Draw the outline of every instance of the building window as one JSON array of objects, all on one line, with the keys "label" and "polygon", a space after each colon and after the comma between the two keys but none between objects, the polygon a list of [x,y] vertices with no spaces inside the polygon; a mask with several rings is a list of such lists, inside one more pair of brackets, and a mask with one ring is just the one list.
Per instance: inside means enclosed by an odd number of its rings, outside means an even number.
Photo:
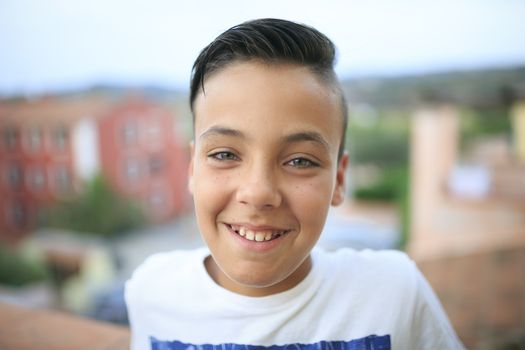
[{"label": "building window", "polygon": [[124,145],[133,145],[137,143],[138,139],[138,129],[136,123],[133,121],[127,121],[123,126],[122,133]]},{"label": "building window", "polygon": [[41,191],[45,186],[45,176],[44,171],[41,167],[36,167],[27,173],[27,183],[28,187],[34,191]]},{"label": "building window", "polygon": [[42,131],[40,127],[33,127],[27,130],[26,139],[27,148],[32,152],[36,152],[40,150],[42,146]]},{"label": "building window", "polygon": [[54,145],[57,150],[65,150],[67,145],[69,136],[68,130],[65,126],[61,126],[57,128],[56,128],[53,133],[53,141]]},{"label": "building window", "polygon": [[141,175],[140,166],[139,162],[136,160],[127,160],[125,163],[125,170],[124,168],[126,180],[129,182],[135,182],[139,180]]},{"label": "building window", "polygon": [[146,141],[145,144],[150,150],[157,150],[161,149],[164,143],[164,135],[162,131],[162,124],[157,120],[153,119],[148,121],[144,123],[144,136]]},{"label": "building window", "polygon": [[161,188],[156,188],[150,193],[148,197],[148,201],[149,209],[150,213],[157,217],[161,217],[169,213],[170,207],[167,196],[167,192]]},{"label": "building window", "polygon": [[152,192],[149,197],[149,202],[152,209],[156,209],[157,210],[165,205],[165,197],[164,193],[157,191]]},{"label": "building window", "polygon": [[3,129],[2,135],[3,141],[3,142],[5,149],[10,150],[14,150],[18,146],[19,140],[20,134],[19,136],[19,131],[16,127],[12,126],[8,126]]},{"label": "building window", "polygon": [[159,123],[155,121],[153,121],[148,125],[147,126],[146,131],[149,139],[155,142],[161,142],[162,133],[161,132],[161,127]]},{"label": "building window", "polygon": [[10,217],[12,223],[14,227],[18,228],[22,228],[26,226],[27,220],[27,211],[26,207],[23,202],[19,201],[12,202]]},{"label": "building window", "polygon": [[71,175],[69,169],[64,165],[60,165],[55,168],[55,174],[54,178],[55,182],[55,187],[58,193],[61,194],[68,192],[71,188]]},{"label": "building window", "polygon": [[148,135],[150,138],[157,139],[161,136],[161,129],[159,124],[155,122],[154,122],[149,125],[148,124],[147,131]]},{"label": "building window", "polygon": [[148,158],[149,171],[150,175],[154,175],[157,174],[162,173],[165,167],[165,161],[161,156],[157,155],[153,155]]},{"label": "building window", "polygon": [[18,164],[12,164],[8,166],[7,174],[8,186],[12,189],[16,190],[21,189],[22,185],[23,171],[22,167]]}]

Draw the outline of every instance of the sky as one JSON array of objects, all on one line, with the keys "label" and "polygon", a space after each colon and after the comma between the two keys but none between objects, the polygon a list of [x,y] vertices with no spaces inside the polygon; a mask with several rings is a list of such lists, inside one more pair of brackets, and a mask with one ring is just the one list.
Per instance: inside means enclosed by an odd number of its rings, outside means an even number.
[{"label": "sky", "polygon": [[296,0],[266,0],[262,1],[218,0],[187,1],[159,0],[0,0],[0,95],[35,94],[86,88],[94,84],[149,85],[170,88],[187,89],[193,62],[202,48],[223,31],[243,21],[264,17],[284,18],[314,26],[332,39],[338,48],[338,60],[336,71],[341,78],[372,76],[418,74],[428,72],[519,65],[525,65],[525,0],[324,0],[320,1]]}]

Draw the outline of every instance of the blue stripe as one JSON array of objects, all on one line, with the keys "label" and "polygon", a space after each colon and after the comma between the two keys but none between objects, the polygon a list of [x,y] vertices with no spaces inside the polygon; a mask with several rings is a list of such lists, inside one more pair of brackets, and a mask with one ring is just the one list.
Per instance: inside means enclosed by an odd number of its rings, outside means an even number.
[{"label": "blue stripe", "polygon": [[323,341],[311,344],[292,344],[267,346],[247,345],[230,343],[220,344],[196,344],[184,343],[175,340],[171,341],[159,340],[150,336],[151,349],[154,350],[391,350],[390,335],[379,336],[375,335],[371,335],[366,337],[349,341]]}]

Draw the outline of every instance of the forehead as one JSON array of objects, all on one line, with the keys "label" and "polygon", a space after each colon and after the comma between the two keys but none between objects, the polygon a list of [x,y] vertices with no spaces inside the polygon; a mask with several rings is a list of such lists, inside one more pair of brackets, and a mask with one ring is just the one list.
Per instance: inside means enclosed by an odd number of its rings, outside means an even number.
[{"label": "forehead", "polygon": [[194,105],[196,135],[215,125],[247,129],[256,132],[265,129],[280,131],[300,128],[313,129],[324,135],[329,141],[333,141],[337,144],[341,135],[342,122],[339,97],[334,88],[328,83],[323,81],[306,67],[292,64],[270,64],[251,61],[247,62],[236,62],[216,72],[205,81],[204,90],[199,92]]}]

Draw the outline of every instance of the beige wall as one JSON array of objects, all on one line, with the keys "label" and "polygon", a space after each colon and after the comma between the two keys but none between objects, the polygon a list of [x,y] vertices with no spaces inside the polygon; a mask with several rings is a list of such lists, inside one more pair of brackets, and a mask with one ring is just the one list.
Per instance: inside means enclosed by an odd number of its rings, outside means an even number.
[{"label": "beige wall", "polygon": [[517,157],[521,162],[525,163],[525,101],[522,101],[515,104],[511,111],[512,124],[513,132],[513,138],[515,150]]},{"label": "beige wall", "polygon": [[442,106],[434,108],[426,108],[418,110],[414,113],[412,121],[411,161],[412,196],[411,200],[412,210],[411,241],[416,241],[422,237],[431,233],[435,220],[434,216],[446,189],[446,181],[452,168],[455,164],[458,145],[458,137],[459,119],[457,110],[450,106]]}]

